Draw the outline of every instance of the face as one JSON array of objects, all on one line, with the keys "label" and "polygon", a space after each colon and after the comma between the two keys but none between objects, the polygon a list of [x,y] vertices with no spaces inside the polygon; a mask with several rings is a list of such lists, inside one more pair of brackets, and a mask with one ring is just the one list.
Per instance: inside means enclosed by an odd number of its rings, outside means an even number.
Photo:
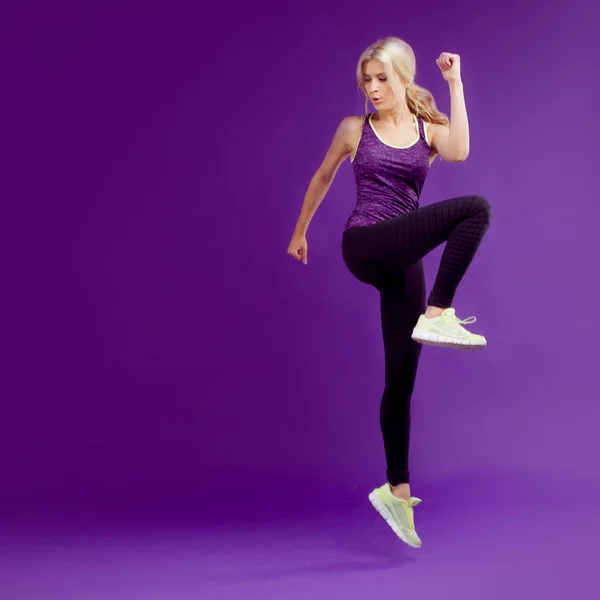
[{"label": "face", "polygon": [[384,109],[393,107],[398,103],[399,99],[394,88],[390,83],[384,71],[383,64],[376,60],[368,60],[363,66],[363,83],[366,94],[377,109]]}]

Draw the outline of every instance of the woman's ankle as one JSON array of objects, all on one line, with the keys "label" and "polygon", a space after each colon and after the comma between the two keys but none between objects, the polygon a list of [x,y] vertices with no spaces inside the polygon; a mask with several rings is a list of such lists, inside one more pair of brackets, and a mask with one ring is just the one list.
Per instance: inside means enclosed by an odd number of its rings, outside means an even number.
[{"label": "woman's ankle", "polygon": [[432,306],[428,306],[424,316],[427,318],[432,318],[439,317],[445,309],[440,307]]},{"label": "woman's ankle", "polygon": [[391,492],[396,498],[403,499],[408,502],[410,501],[410,485],[407,483],[401,483],[403,484],[393,485],[389,484],[390,490]]}]

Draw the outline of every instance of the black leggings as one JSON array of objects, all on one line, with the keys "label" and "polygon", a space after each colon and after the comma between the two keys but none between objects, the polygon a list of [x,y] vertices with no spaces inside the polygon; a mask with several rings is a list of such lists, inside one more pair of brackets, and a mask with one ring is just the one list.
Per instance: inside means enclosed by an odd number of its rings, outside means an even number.
[{"label": "black leggings", "polygon": [[491,222],[491,206],[485,198],[478,196],[463,196],[424,206],[403,215],[370,225],[350,228],[343,233],[342,250],[344,261],[349,270],[359,281],[374,286],[380,293],[382,327],[385,357],[385,384],[380,411],[380,424],[383,437],[387,466],[387,481],[393,485],[409,482],[410,403],[422,346],[410,337],[419,317],[425,310],[426,293],[422,258],[442,243],[447,242],[432,290],[427,301],[427,305],[445,308],[451,307],[457,288],[472,260]]}]

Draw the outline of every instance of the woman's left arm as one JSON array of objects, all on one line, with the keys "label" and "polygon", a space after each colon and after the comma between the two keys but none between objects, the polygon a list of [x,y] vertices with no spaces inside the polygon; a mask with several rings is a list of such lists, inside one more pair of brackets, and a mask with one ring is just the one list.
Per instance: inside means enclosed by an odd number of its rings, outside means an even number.
[{"label": "woman's left arm", "polygon": [[460,71],[460,58],[458,54],[442,53],[436,62],[441,70],[444,78],[449,83],[451,110],[449,127],[436,124],[430,124],[428,129],[431,146],[441,159],[448,162],[463,162],[468,156],[470,147],[469,132],[469,127],[463,88]]}]

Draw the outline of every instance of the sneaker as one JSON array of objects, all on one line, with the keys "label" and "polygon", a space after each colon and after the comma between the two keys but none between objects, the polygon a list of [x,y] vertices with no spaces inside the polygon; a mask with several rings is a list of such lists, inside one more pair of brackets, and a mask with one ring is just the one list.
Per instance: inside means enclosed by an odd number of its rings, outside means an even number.
[{"label": "sneaker", "polygon": [[371,503],[401,540],[413,548],[419,548],[422,544],[421,540],[415,530],[413,508],[421,502],[420,498],[412,497],[409,502],[403,499],[398,498],[392,494],[389,484],[387,483],[376,489],[368,496]]},{"label": "sneaker", "polygon": [[476,322],[476,317],[470,317],[464,320],[458,319],[453,308],[446,308],[439,317],[431,318],[426,318],[424,314],[421,315],[412,333],[412,339],[423,344],[428,345],[446,347],[465,350],[476,350],[485,348],[487,344],[485,337],[471,333],[465,329],[462,325]]}]

